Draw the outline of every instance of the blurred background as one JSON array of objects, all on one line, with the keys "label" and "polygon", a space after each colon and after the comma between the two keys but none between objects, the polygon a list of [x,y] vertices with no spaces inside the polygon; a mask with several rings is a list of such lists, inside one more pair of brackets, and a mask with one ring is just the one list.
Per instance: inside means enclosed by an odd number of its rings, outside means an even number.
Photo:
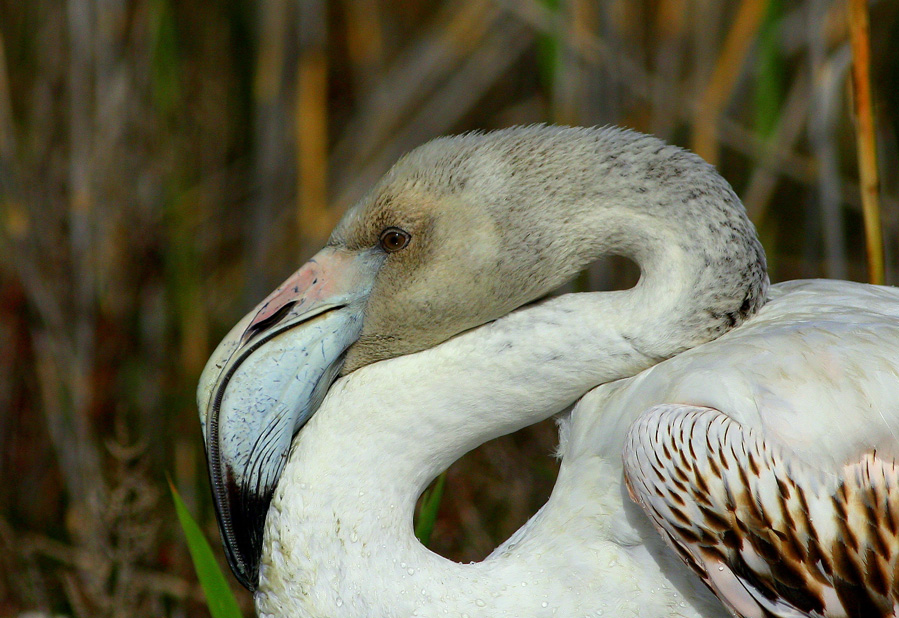
[{"label": "blurred background", "polygon": [[[71,616],[195,616],[206,612],[165,482],[169,475],[219,550],[194,399],[195,385],[208,354],[232,324],[318,248],[336,220],[402,153],[436,135],[534,122],[626,125],[693,149],[716,165],[741,195],[764,240],[773,280],[807,277],[866,278],[846,2],[823,0],[451,0],[440,2],[405,0],[0,0],[0,617],[34,611]],[[432,542],[433,549],[458,561],[481,559],[545,501],[556,474],[554,424],[550,421],[481,447],[451,468]],[[871,2],[871,60],[887,281],[899,284],[899,1]],[[634,274],[609,261],[579,279],[580,287],[618,286]]]}]

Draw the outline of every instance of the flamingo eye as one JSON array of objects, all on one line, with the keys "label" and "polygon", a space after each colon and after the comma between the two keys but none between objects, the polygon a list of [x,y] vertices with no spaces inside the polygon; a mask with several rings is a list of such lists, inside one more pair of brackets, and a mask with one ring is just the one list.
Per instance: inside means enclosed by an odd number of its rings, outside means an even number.
[{"label": "flamingo eye", "polygon": [[387,253],[392,253],[397,252],[405,248],[411,240],[411,235],[402,229],[391,227],[384,230],[381,234],[379,240],[380,247]]}]

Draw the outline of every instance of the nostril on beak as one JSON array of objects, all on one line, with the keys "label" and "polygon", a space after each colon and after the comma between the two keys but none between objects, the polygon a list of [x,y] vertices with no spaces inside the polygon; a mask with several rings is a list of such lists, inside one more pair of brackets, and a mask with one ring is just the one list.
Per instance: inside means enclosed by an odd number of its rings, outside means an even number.
[{"label": "nostril on beak", "polygon": [[286,303],[273,314],[258,321],[254,320],[247,328],[241,340],[245,343],[254,337],[259,333],[280,322],[290,311],[296,305],[296,301],[291,301]]}]

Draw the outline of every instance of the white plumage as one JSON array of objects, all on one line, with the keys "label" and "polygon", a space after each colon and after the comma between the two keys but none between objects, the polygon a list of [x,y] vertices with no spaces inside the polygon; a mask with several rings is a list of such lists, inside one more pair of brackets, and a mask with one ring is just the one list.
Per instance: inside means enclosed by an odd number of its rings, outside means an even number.
[{"label": "white plumage", "polygon": [[[794,616],[894,616],[897,598],[897,477],[892,465],[899,443],[899,291],[889,288],[830,281],[791,282],[767,288],[756,240],[737,201],[713,171],[694,157],[631,133],[538,128],[446,140],[389,175],[371,199],[350,213],[333,238],[356,252],[348,226],[364,221],[379,195],[426,195],[427,165],[456,188],[466,159],[485,160],[472,142],[507,156],[478,171],[466,191],[485,191],[484,176],[500,186],[522,173],[557,178],[563,151],[574,169],[572,184],[595,182],[597,197],[575,199],[554,189],[533,196],[538,206],[557,200],[565,204],[529,225],[536,236],[550,232],[571,239],[599,237],[597,249],[568,259],[582,261],[611,250],[633,256],[642,269],[641,282],[629,291],[568,295],[527,307],[404,357],[364,348],[371,358],[332,386],[317,411],[295,436],[265,519],[255,604],[263,616],[609,616],[633,617]],[[561,423],[561,469],[551,499],[527,524],[482,563],[455,564],[420,546],[411,529],[414,504],[423,487],[464,453],[492,438],[558,413],[580,399]],[[276,320],[301,320],[325,330],[356,297],[302,314],[296,307],[320,302],[316,286],[330,263],[330,247],[236,326],[207,366],[198,396],[210,451],[244,443],[238,431],[226,432],[238,401],[287,401],[269,392],[296,372],[256,353],[257,347],[281,359],[301,337],[291,325],[269,332]],[[430,257],[404,264],[388,254],[367,287],[373,297],[405,276],[419,278]],[[502,243],[515,223],[506,222],[492,259],[529,259],[517,248],[506,252]],[[212,453],[213,484],[231,458]],[[242,562],[249,550],[240,549],[231,564],[255,585]],[[235,456],[232,460],[257,462],[256,446]],[[216,493],[230,523],[237,508]],[[531,161],[516,159],[527,146],[536,153]],[[227,547],[239,546],[222,523]],[[547,169],[535,169],[542,157],[556,162]],[[370,299],[362,320],[375,320]],[[510,213],[529,204],[510,201]],[[428,286],[440,288],[440,274]]]},{"label": "white plumage", "polygon": [[[899,442],[899,294],[894,290],[841,282],[811,281],[772,286],[772,300],[751,321],[711,342],[681,354],[633,377],[598,387],[582,398],[563,424],[562,467],[549,503],[520,531],[483,563],[459,566],[429,552],[415,540],[411,526],[414,502],[426,483],[465,451],[491,438],[561,409],[579,388],[561,393],[552,388],[573,372],[572,363],[550,361],[553,348],[578,350],[578,341],[590,342],[593,334],[577,325],[590,322],[589,301],[582,296],[564,297],[520,312],[419,354],[370,365],[335,385],[310,423],[299,433],[269,514],[258,606],[261,615],[430,616],[448,615],[493,616],[729,616],[660,539],[626,494],[622,473],[622,456],[631,461],[636,451],[624,451],[626,432],[645,412],[665,402],[717,408],[796,461],[806,474],[783,478],[810,492],[819,486],[818,476],[834,475],[875,448],[883,457],[895,457]],[[576,319],[541,339],[540,325],[561,322],[562,315]]]}]

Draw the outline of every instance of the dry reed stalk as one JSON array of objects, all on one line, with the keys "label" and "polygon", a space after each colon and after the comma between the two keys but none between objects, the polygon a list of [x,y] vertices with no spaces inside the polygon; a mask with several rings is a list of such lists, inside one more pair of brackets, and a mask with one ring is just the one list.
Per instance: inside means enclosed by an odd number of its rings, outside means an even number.
[{"label": "dry reed stalk", "polygon": [[[33,560],[37,557],[50,560],[65,568],[71,569],[88,570],[95,567],[95,558],[89,552],[41,534],[27,534],[16,538],[16,548],[23,558]],[[136,568],[133,574],[132,581],[133,585],[132,594],[140,593],[155,594],[181,600],[188,599],[198,603],[205,603],[203,591],[197,583],[169,573],[142,568]]]},{"label": "dry reed stalk", "polygon": [[[566,37],[562,42],[570,46],[582,60],[593,65],[605,64],[614,69],[609,72],[609,76],[617,79],[619,85],[626,87],[632,93],[646,99],[650,98],[658,80],[655,75],[649,73],[637,62],[625,55],[617,52],[587,28],[578,28],[575,36]],[[554,35],[558,30],[559,16],[545,6],[538,0],[492,0],[496,5],[501,6],[509,14],[543,34]]]},{"label": "dry reed stalk", "polygon": [[381,25],[382,19],[380,6],[378,0],[344,0],[343,5],[346,12],[347,55],[353,71],[354,88],[357,93],[366,93],[370,91],[381,71],[384,54],[384,39]]},{"label": "dry reed stalk", "polygon": [[[719,138],[722,144],[743,155],[754,160],[756,164],[793,180],[803,185],[812,186],[818,181],[819,173],[817,162],[813,157],[793,150],[777,151],[769,151],[766,147],[766,141],[752,130],[745,127],[736,121],[725,116],[719,122]],[[843,176],[840,180],[840,198],[848,205],[858,210],[862,208],[859,184]],[[881,203],[886,207],[882,213],[883,217],[893,225],[899,224],[899,200],[889,196],[882,196]]]},{"label": "dry reed stalk", "polygon": [[346,205],[345,196],[354,194],[343,189],[344,183],[355,181],[359,169],[368,164],[371,158],[383,151],[385,142],[393,141],[394,132],[402,129],[403,121],[416,111],[427,96],[446,82],[471,50],[476,48],[494,25],[500,13],[491,3],[484,0],[465,2],[454,1],[446,3],[422,34],[409,44],[385,72],[378,85],[358,104],[356,112],[340,133],[332,152],[332,189],[339,194],[335,202],[338,210]]},{"label": "dry reed stalk", "polygon": [[[812,0],[806,28],[813,83],[808,133],[810,147],[818,165],[817,196],[824,241],[825,275],[832,278],[845,279],[849,276],[846,248],[845,220],[841,196],[840,155],[838,136],[841,123],[846,118],[843,101],[845,78],[850,68],[852,55],[849,43],[844,40],[828,54],[828,44],[821,32],[821,24],[826,23],[836,7],[827,0]],[[839,14],[845,19],[845,12],[841,10]]]},{"label": "dry reed stalk", "polygon": [[19,254],[18,247],[14,247],[24,239],[30,227],[28,213],[19,200],[17,174],[16,140],[11,96],[4,38],[0,31],[0,255],[6,256],[0,261],[0,276],[4,268],[13,268],[12,264],[6,262],[13,260],[11,256]]},{"label": "dry reed stalk", "polygon": [[552,80],[550,113],[551,121],[558,124],[573,125],[580,124],[580,111],[578,103],[583,96],[584,79],[580,73],[579,58],[571,42],[566,42],[578,36],[578,27],[583,9],[581,0],[570,0],[561,3],[559,13],[560,19],[555,20],[557,31],[550,36],[559,42],[559,52],[558,61],[552,73]]},{"label": "dry reed stalk", "polygon": [[2,196],[4,168],[14,162],[15,142],[11,98],[5,48],[5,42],[1,31],[0,33],[0,196]]},{"label": "dry reed stalk", "polygon": [[694,109],[693,122],[694,129],[692,147],[695,152],[713,165],[718,164],[719,154],[717,132],[717,124],[725,106],[730,98],[741,74],[743,66],[763,20],[768,0],[743,0],[739,8],[725,40],[712,74]]},{"label": "dry reed stalk", "polygon": [[[57,422],[64,422],[68,429],[58,434],[55,444],[58,451],[71,451],[61,458],[72,462],[79,478],[78,483],[67,487],[70,497],[76,505],[86,497],[99,491],[102,485],[99,458],[88,416],[94,399],[91,381],[95,357],[96,303],[96,267],[93,254],[95,243],[93,172],[94,156],[93,109],[96,93],[103,85],[94,82],[93,42],[98,33],[90,0],[67,0],[69,59],[67,70],[68,106],[69,256],[73,302],[65,330],[47,330],[46,337],[54,342],[55,350],[46,362],[56,365],[57,372],[44,391],[60,399]],[[60,349],[69,349],[69,354],[61,356]]]},{"label": "dry reed stalk", "polygon": [[179,351],[181,372],[186,376],[198,377],[209,356],[209,320],[204,301],[205,294],[193,241],[200,221],[208,210],[202,191],[196,188],[183,191],[171,204],[172,215],[168,218],[168,239],[171,244],[172,277],[176,280],[172,294],[177,307],[177,317],[180,332]]},{"label": "dry reed stalk", "polygon": [[402,154],[429,139],[451,129],[454,123],[471,111],[484,94],[531,45],[532,36],[522,25],[514,21],[498,21],[489,32],[485,41],[475,48],[444,84],[422,103],[414,114],[390,138],[377,152],[370,162],[347,177],[340,185],[340,191],[334,200],[336,211],[341,211],[357,200]]},{"label": "dry reed stalk", "polygon": [[[601,7],[589,0],[570,0],[565,30],[563,32],[563,79],[567,82],[564,115],[559,118],[563,124],[592,124],[591,111],[595,109],[597,101],[590,100],[597,94],[598,80],[603,77],[589,65],[577,51],[578,47],[583,46],[582,41],[589,40],[599,28],[602,19],[600,13]],[[604,110],[608,107],[605,99],[601,102]]]},{"label": "dry reed stalk", "polygon": [[733,12],[737,2],[724,3],[713,0],[690,0],[688,6],[688,13],[691,49],[689,54],[690,74],[687,78],[689,82],[689,88],[694,94],[694,100],[698,99],[699,94],[703,91],[714,70],[715,63],[719,57],[726,24],[726,18]]},{"label": "dry reed stalk", "polygon": [[[633,23],[632,19],[622,18],[621,13],[626,13],[631,6],[624,3],[598,3],[589,1],[574,5],[581,14],[573,19],[579,24],[569,29],[568,39],[561,41],[565,56],[570,57],[570,66],[578,72],[570,78],[581,82],[578,105],[579,123],[591,125],[602,125],[620,122],[625,112],[642,94],[636,95],[624,75],[627,71],[626,64],[643,67],[644,63],[629,36],[629,32],[622,32],[625,25]],[[635,88],[647,87],[647,83],[639,76],[634,79]],[[597,40],[605,46],[605,52],[598,50],[594,44]],[[586,58],[587,50],[592,50],[593,61]]]},{"label": "dry reed stalk", "polygon": [[326,239],[335,221],[327,207],[328,163],[328,62],[326,46],[327,39],[325,7],[321,0],[307,0],[300,4],[300,53],[298,70],[294,125],[297,162],[297,200],[296,223],[299,237],[307,240],[309,244],[316,246]]},{"label": "dry reed stalk", "polygon": [[686,0],[662,0],[659,4],[658,12],[655,20],[654,29],[658,37],[654,60],[656,78],[652,91],[652,115],[650,127],[652,133],[664,139],[669,139],[676,125],[679,114],[678,109],[682,95],[679,77],[685,54],[683,53],[684,37],[687,24],[687,11]]},{"label": "dry reed stalk", "polygon": [[870,50],[867,0],[849,0],[848,5],[851,41],[853,53],[852,72],[853,99],[856,123],[857,153],[858,157],[865,230],[869,282],[877,284],[884,284],[884,261],[882,231],[880,219],[879,181],[877,165],[875,120],[870,81]]},{"label": "dry reed stalk", "polygon": [[295,101],[285,84],[288,67],[292,67],[288,44],[295,32],[292,10],[298,8],[286,0],[262,0],[257,7],[257,35],[259,46],[255,61],[253,88],[253,150],[253,192],[248,220],[250,228],[246,268],[258,275],[246,279],[245,295],[252,300],[264,297],[281,277],[277,272],[283,265],[283,258],[275,248],[295,240],[292,226],[285,226],[284,206],[293,195],[295,165],[291,153],[294,141],[291,126]]},{"label": "dry reed stalk", "polygon": [[281,85],[280,80],[283,70],[285,59],[285,50],[286,30],[283,26],[287,9],[287,4],[285,0],[265,0],[259,12],[260,25],[259,32],[265,35],[259,37],[259,46],[256,59],[256,68],[254,73],[253,94],[256,101],[264,104],[271,103],[277,96]]},{"label": "dry reed stalk", "polygon": [[[800,71],[790,88],[773,131],[766,144],[766,150],[770,153],[792,150],[803,133],[807,121],[809,109],[809,78],[806,71]],[[757,164],[742,197],[748,214],[758,227],[765,216],[780,175],[777,169]]]}]

